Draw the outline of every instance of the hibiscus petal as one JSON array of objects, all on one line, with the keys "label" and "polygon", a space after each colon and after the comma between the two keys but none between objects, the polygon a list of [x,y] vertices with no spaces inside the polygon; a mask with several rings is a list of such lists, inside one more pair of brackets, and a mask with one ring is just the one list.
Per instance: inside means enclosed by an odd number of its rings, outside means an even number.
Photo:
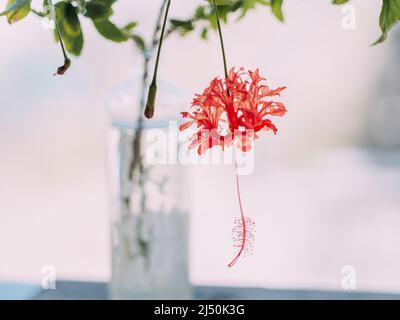
[{"label": "hibiscus petal", "polygon": [[179,131],[182,131],[188,128],[196,122],[192,120],[193,121],[189,121],[185,123],[182,123],[179,127]]},{"label": "hibiscus petal", "polygon": [[268,96],[274,96],[278,95],[279,96],[281,92],[287,88],[288,87],[279,87],[279,88],[272,90],[269,91]]},{"label": "hibiscus petal", "polygon": [[276,126],[269,120],[268,119],[266,120],[261,121],[263,122],[264,127],[272,130],[274,134],[276,134],[278,130]]},{"label": "hibiscus petal", "polygon": [[266,110],[265,114],[266,114],[274,116],[284,116],[287,111],[283,103],[279,102],[275,102],[269,106]]}]

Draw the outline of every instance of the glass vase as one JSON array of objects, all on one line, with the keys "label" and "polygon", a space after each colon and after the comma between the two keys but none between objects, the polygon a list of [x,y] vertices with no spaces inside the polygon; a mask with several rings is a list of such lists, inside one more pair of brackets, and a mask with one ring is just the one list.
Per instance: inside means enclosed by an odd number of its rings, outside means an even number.
[{"label": "glass vase", "polygon": [[[188,214],[185,192],[187,188],[184,181],[185,175],[183,167],[173,162],[148,160],[148,151],[157,149],[155,157],[169,159],[161,156],[176,151],[170,146],[176,141],[171,141],[177,122],[169,122],[177,118],[179,108],[184,109],[184,96],[176,86],[160,81],[157,99],[158,102],[155,119],[149,120],[141,118],[144,94],[140,92],[140,78],[136,81],[129,81],[117,89],[111,99],[109,110],[110,123],[108,148],[110,177],[109,181],[110,189],[112,256],[112,275],[109,287],[110,299],[190,299],[192,294],[188,270]],[[154,148],[154,135],[161,137],[161,141]]]}]

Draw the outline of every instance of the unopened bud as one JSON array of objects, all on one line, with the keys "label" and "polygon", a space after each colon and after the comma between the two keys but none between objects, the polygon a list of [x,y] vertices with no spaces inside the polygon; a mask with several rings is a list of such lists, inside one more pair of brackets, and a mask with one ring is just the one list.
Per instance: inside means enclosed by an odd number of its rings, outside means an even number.
[{"label": "unopened bud", "polygon": [[144,113],[145,117],[149,119],[153,117],[154,113],[156,96],[157,92],[157,87],[155,83],[152,83],[150,86],[148,96],[146,107]]},{"label": "unopened bud", "polygon": [[64,65],[61,66],[57,68],[57,72],[54,74],[52,75],[62,75],[68,70],[71,65],[71,60],[67,58],[64,61]]}]

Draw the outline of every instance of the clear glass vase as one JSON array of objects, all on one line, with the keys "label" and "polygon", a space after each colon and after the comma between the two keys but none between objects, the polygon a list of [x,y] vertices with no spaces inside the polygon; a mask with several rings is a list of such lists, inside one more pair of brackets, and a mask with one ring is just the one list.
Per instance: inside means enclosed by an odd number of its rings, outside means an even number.
[{"label": "clear glass vase", "polygon": [[[136,81],[129,81],[115,91],[111,99],[110,106],[110,126],[108,150],[109,155],[111,204],[112,220],[112,277],[109,287],[110,299],[190,299],[192,294],[188,271],[188,215],[186,203],[184,175],[183,166],[171,163],[156,163],[149,161],[145,155],[149,148],[154,147],[154,140],[147,138],[153,133],[162,134],[168,141],[174,128],[169,121],[177,118],[179,108],[184,109],[184,97],[179,89],[165,82],[159,82],[156,116],[151,120],[139,119],[140,101],[145,96],[140,91],[141,86],[140,79]],[[172,143],[158,143],[157,149],[159,153],[175,152],[170,148]]]}]

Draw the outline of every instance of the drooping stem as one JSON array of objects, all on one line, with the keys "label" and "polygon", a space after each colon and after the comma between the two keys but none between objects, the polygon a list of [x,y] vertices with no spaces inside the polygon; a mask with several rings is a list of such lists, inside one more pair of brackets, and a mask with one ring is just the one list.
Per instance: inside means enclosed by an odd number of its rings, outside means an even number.
[{"label": "drooping stem", "polygon": [[61,33],[55,18],[54,17],[55,29],[56,30],[60,43],[60,44],[64,58],[64,60],[65,60],[69,59],[67,54],[65,48],[63,40],[61,36]]},{"label": "drooping stem", "polygon": [[47,15],[45,13],[41,12],[38,11],[32,8],[30,10],[31,12],[39,17],[43,18]]},{"label": "drooping stem", "polygon": [[213,0],[213,4],[215,13],[216,15],[217,25],[219,37],[221,48],[223,60],[224,68],[225,78],[228,78],[228,73],[227,62],[224,44],[222,32],[219,15],[217,6],[215,0]]},{"label": "drooping stem", "polygon": [[237,195],[240,209],[242,226],[241,241],[239,250],[235,257],[228,265],[228,267],[232,267],[237,261],[243,252],[245,248],[247,236],[247,227],[242,204],[240,190],[240,186],[238,174],[238,169],[237,165],[236,156],[235,157],[235,171],[236,183]]},{"label": "drooping stem", "polygon": [[149,64],[152,57],[152,53],[157,46],[160,38],[159,39],[158,34],[161,28],[162,16],[163,13],[168,0],[163,0],[155,25],[151,41],[149,45],[143,50],[143,70],[141,87],[140,104],[140,109],[138,114],[136,130],[135,131],[135,137],[133,141],[133,159],[130,166],[130,178],[132,179],[134,172],[136,168],[142,168],[141,161],[141,140],[143,125],[143,111],[142,111],[145,106],[146,101],[145,100],[146,91],[148,83],[149,71]]},{"label": "drooping stem", "polygon": [[152,82],[156,82],[157,78],[158,69],[160,57],[161,50],[166,27],[170,5],[171,4],[171,0],[168,0],[166,7],[164,19],[162,29],[158,46],[157,57],[156,55],[155,67]]},{"label": "drooping stem", "polygon": [[149,90],[148,98],[144,114],[148,118],[152,118],[154,114],[156,94],[157,94],[157,78],[160,56],[161,50],[166,27],[171,0],[167,0],[163,24],[161,34],[159,39],[157,55],[156,58],[154,71],[152,81]]},{"label": "drooping stem", "polygon": [[[240,247],[238,252],[234,258],[228,265],[228,267],[232,267],[237,261],[244,251],[247,239],[247,230],[246,219],[245,217],[241,199],[239,178],[238,173],[238,168],[237,164],[236,155],[235,156],[235,169],[236,185],[238,201],[239,202],[241,225],[242,228],[241,233],[241,238]],[[222,54],[224,68],[225,78],[226,80],[228,77],[228,71],[227,62],[224,44],[221,25],[217,6],[215,0],[213,0],[213,5],[216,17],[217,22],[217,26]],[[227,90],[228,97],[230,94],[228,88]]]},{"label": "drooping stem", "polygon": [[65,47],[61,34],[59,27],[57,23],[55,8],[52,2],[52,0],[48,0],[48,2],[51,7],[51,18],[53,19],[55,27],[56,32],[59,39],[60,44],[64,59],[64,65],[58,67],[56,74],[61,75],[63,75],[71,65],[71,61],[68,56]]}]

